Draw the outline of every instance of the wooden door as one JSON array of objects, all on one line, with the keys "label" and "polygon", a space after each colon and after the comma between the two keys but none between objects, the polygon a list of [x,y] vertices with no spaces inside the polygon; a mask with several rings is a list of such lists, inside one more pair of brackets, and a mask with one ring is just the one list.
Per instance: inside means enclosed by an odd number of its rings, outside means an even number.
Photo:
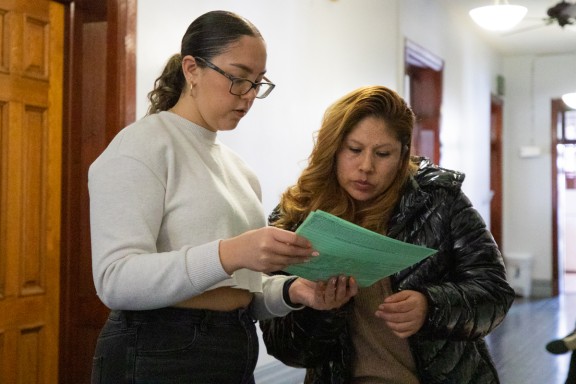
[{"label": "wooden door", "polygon": [[491,191],[490,214],[490,230],[501,251],[503,248],[502,237],[503,239],[502,220],[503,193],[502,186],[503,179],[502,174],[503,165],[502,160],[503,155],[502,146],[503,106],[503,100],[496,96],[492,96],[491,101],[490,146],[490,187]]},{"label": "wooden door", "polygon": [[59,278],[60,248],[60,201],[62,113],[62,61],[64,10],[62,5],[44,0],[0,0],[0,264],[0,383],[56,383],[58,375]]}]

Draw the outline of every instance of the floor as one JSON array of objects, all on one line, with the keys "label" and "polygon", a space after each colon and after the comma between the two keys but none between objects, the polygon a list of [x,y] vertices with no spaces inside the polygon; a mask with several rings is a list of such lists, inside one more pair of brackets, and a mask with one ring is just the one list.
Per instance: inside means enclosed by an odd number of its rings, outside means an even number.
[{"label": "floor", "polygon": [[545,346],[548,341],[567,335],[574,329],[576,321],[576,292],[570,292],[554,298],[536,299],[517,298],[503,323],[487,337],[487,341],[498,370],[502,384],[564,384],[569,362],[570,354],[554,355],[547,352]]}]

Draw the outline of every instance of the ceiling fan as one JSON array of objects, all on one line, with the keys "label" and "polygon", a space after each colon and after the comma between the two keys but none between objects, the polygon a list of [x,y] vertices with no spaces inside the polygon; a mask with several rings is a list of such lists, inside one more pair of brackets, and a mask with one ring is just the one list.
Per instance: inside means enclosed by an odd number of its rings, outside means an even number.
[{"label": "ceiling fan", "polygon": [[543,24],[534,25],[514,30],[504,34],[505,35],[509,35],[527,31],[536,29],[553,24],[557,24],[563,28],[568,25],[576,25],[576,2],[571,2],[563,0],[547,9],[547,17],[538,20],[543,21]]},{"label": "ceiling fan", "polygon": [[576,3],[571,3],[563,0],[552,7],[550,7],[547,11],[548,18],[544,20],[548,23],[546,24],[552,24],[555,20],[562,28],[566,25],[572,25],[576,23]]}]

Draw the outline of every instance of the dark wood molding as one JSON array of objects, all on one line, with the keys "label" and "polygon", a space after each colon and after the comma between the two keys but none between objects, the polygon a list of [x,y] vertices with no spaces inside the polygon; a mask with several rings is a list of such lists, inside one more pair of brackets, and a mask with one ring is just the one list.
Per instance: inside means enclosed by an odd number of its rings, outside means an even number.
[{"label": "dark wood molding", "polygon": [[107,100],[115,101],[107,104],[107,130],[106,135],[108,143],[123,128],[134,121],[136,113],[136,102],[135,98],[136,84],[136,22],[137,0],[108,0],[108,46],[117,48],[108,51],[107,62]]},{"label": "dark wood molding", "polygon": [[552,296],[559,296],[559,275],[560,271],[558,243],[559,239],[559,227],[558,222],[559,218],[558,213],[558,185],[557,180],[558,170],[556,160],[558,155],[557,150],[558,139],[557,128],[562,112],[565,108],[565,106],[561,99],[553,99],[551,102],[551,153],[551,179],[552,216],[552,274]]},{"label": "dark wood molding", "polygon": [[491,191],[490,212],[490,230],[501,251],[504,249],[503,238],[503,226],[502,222],[503,218],[503,150],[503,114],[504,102],[502,98],[496,95],[492,94],[490,104],[490,187]]},{"label": "dark wood molding", "polygon": [[87,185],[89,166],[104,149],[117,131],[134,120],[135,107],[136,54],[135,49],[137,0],[79,0],[65,2],[67,18],[66,24],[64,58],[65,66],[63,120],[62,187],[61,274],[60,347],[59,384],[89,384],[94,350],[97,337],[109,311],[97,298],[92,278],[89,215],[89,201]]}]

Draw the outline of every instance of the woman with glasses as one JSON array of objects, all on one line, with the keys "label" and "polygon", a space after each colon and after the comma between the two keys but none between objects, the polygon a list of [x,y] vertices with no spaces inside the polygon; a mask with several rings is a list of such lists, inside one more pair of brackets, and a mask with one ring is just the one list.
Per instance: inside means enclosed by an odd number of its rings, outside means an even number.
[{"label": "woman with glasses", "polygon": [[254,321],[286,314],[305,305],[320,309],[336,308],[349,300],[356,290],[354,280],[339,285],[337,280],[317,283],[281,276],[267,277],[264,273],[280,270],[292,264],[305,262],[318,254],[306,240],[290,231],[266,226],[257,177],[238,156],[218,140],[217,132],[233,130],[250,109],[255,99],[267,97],[274,87],[266,75],[266,49],[264,40],[254,25],[238,15],[224,11],[212,11],[201,16],[191,23],[182,39],[181,52],[170,59],[149,96],[151,103],[148,115],[122,130],[90,167],[89,178],[93,271],[95,286],[100,299],[112,310],[97,342],[91,383],[252,383],[258,352],[258,342]]},{"label": "woman with glasses", "polygon": [[498,375],[483,338],[502,322],[516,295],[507,282],[502,256],[483,220],[462,191],[463,174],[438,167],[425,158],[411,156],[410,150],[415,117],[408,105],[396,92],[380,85],[359,88],[342,97],[327,109],[306,167],[295,184],[285,191],[277,208],[270,217],[271,225],[294,231],[313,210],[323,210],[375,232],[405,242],[438,250],[435,254],[412,266],[359,290],[358,294],[341,308],[320,311],[312,308],[292,312],[285,317],[268,319],[260,323],[268,352],[288,365],[307,368],[305,384],[383,383],[422,384],[437,383],[498,384]]}]

